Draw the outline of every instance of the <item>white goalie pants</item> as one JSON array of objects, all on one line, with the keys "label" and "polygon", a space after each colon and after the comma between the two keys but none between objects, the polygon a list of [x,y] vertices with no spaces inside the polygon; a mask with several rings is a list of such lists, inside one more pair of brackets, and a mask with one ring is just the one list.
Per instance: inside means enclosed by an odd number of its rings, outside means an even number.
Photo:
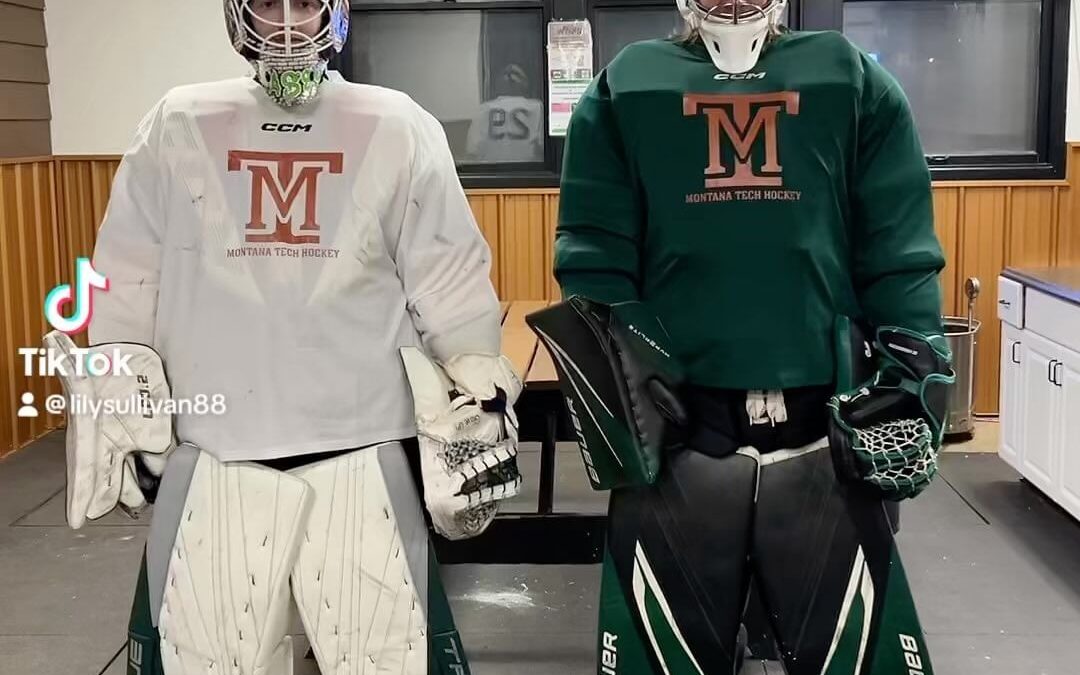
[{"label": "white goalie pants", "polygon": [[191,446],[182,446],[173,453],[159,492],[147,548],[147,572],[152,615],[157,618],[164,675],[216,674],[289,675],[293,667],[293,644],[288,634],[293,599],[323,675],[368,674],[420,675],[427,672],[426,612],[428,543],[426,526],[402,445],[391,443],[355,451],[284,472],[247,462],[223,463]]}]

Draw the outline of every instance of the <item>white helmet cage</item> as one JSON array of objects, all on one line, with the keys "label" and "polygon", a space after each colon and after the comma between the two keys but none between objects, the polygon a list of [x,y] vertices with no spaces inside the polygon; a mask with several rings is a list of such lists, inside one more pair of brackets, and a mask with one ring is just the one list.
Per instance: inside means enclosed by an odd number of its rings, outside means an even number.
[{"label": "white helmet cage", "polygon": [[744,0],[722,0],[708,8],[702,5],[700,0],[676,0],[678,10],[691,29],[698,33],[716,67],[724,73],[744,73],[754,68],[767,41],[780,31],[782,17],[788,0],[767,0],[761,5]]},{"label": "white helmet cage", "polygon": [[[282,105],[301,103],[312,98],[333,53],[343,51],[349,28],[349,0],[224,0],[225,18],[230,39],[235,50],[255,66],[260,81]],[[299,94],[292,85],[298,78],[302,81]],[[314,11],[300,11],[312,6]]]}]

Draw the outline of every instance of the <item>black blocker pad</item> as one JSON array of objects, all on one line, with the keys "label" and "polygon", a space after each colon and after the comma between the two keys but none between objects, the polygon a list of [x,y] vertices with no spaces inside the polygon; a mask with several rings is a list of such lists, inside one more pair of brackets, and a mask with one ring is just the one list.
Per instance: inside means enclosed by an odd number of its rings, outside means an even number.
[{"label": "black blocker pad", "polygon": [[605,305],[576,296],[526,317],[526,322],[551,354],[592,488],[599,490],[654,483],[660,470],[664,449],[676,444],[686,420],[685,410],[675,394],[684,377],[671,351],[668,336],[654,315],[638,302]]}]

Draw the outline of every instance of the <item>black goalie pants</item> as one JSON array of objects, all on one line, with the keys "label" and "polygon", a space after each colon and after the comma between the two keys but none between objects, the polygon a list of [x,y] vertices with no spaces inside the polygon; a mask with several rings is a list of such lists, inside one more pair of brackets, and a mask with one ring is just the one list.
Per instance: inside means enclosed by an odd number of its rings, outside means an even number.
[{"label": "black goalie pants", "polygon": [[731,675],[737,666],[737,637],[751,582],[764,608],[787,675],[930,675],[932,670],[911,594],[893,539],[893,531],[883,502],[870,491],[838,483],[824,436],[824,412],[816,412],[824,392],[793,392],[788,397],[788,422],[751,426],[738,416],[746,395],[714,392],[691,401],[703,421],[690,446],[671,455],[656,485],[614,491],[610,502],[607,547],[602,582],[597,670],[602,675]]}]

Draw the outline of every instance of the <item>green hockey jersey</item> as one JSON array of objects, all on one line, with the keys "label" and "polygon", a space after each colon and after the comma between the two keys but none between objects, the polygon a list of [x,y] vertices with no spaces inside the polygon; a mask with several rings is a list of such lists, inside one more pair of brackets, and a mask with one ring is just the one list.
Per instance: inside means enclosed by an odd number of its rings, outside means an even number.
[{"label": "green hockey jersey", "polygon": [[934,231],[930,175],[905,95],[895,80],[871,58],[836,32],[789,32],[775,39],[752,72],[736,75],[719,73],[700,42],[656,40],[630,44],[596,77],[574,110],[566,139],[554,272],[565,297],[578,294],[606,302],[642,300],[660,317],[692,382],[705,386],[746,389],[767,389],[829,384],[834,375],[831,335],[837,314],[866,318],[873,325],[895,325],[930,333],[942,332],[939,275],[945,261]]}]

